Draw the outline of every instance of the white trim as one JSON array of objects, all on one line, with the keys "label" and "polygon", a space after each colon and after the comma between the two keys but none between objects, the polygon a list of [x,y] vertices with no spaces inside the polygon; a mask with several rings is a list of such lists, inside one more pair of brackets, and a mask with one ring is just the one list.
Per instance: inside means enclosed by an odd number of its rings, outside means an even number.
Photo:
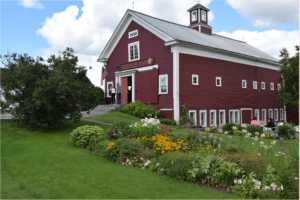
[{"label": "white trim", "polygon": [[[247,89],[247,80],[242,80],[242,88]],[[243,83],[245,83],[245,87],[243,87]]]},{"label": "white trim", "polygon": [[[232,123],[239,124],[240,122],[240,110],[236,109],[231,109],[233,110],[229,110],[229,121],[231,124],[230,117],[230,112],[233,112],[233,118]],[[238,112],[238,116],[239,115],[237,119],[238,119],[238,122],[236,122],[235,112]]]},{"label": "white trim", "polygon": [[257,89],[257,81],[253,81],[253,89]]},{"label": "white trim", "polygon": [[[192,74],[192,85],[199,85],[199,75],[195,74]],[[194,77],[196,77],[196,83],[194,83]]]},{"label": "white trim", "polygon": [[[254,114],[254,115],[257,119],[255,120],[260,121],[260,110],[259,109],[255,109]],[[258,112],[258,116],[256,116],[256,112]]]},{"label": "white trim", "polygon": [[[191,12],[192,17],[191,21],[192,19],[192,22],[197,21],[198,16],[197,15],[197,10],[195,10]],[[195,13],[196,11],[196,15],[194,20],[193,18],[193,13]]]},{"label": "white trim", "polygon": [[280,121],[284,120],[284,109],[282,108],[280,108]]},{"label": "white trim", "polygon": [[174,120],[177,121],[178,124],[180,116],[179,98],[179,55],[178,48],[177,46],[173,46],[172,45],[171,50],[173,54],[173,100],[174,116]]},{"label": "white trim", "polygon": [[277,85],[277,90],[279,91],[281,88],[281,84],[279,82]]},{"label": "white trim", "polygon": [[[130,62],[140,60],[140,48],[139,41],[135,41],[137,42],[129,43],[128,46],[128,62]],[[133,46],[133,52],[135,52],[134,50],[134,46],[137,46],[138,52],[138,58],[135,58],[135,54],[134,53],[134,58],[132,59],[131,60],[130,47]]]},{"label": "white trim", "polygon": [[117,71],[116,70],[115,75],[128,74],[138,72],[151,70],[156,69],[158,69],[158,65],[150,65],[152,66],[148,66],[137,68],[126,70],[121,71]]},{"label": "white trim", "polygon": [[198,17],[198,21],[200,24],[200,14],[201,16],[200,12],[200,8],[197,9]]},{"label": "white trim", "polygon": [[207,125],[207,110],[200,110],[199,113],[199,123],[202,127],[201,123],[202,125],[201,121],[202,123],[201,117],[201,113],[205,113],[204,121],[203,126],[204,127],[208,126]]},{"label": "white trim", "polygon": [[[158,86],[159,84],[159,89],[158,94],[168,94],[168,74],[161,74],[163,75],[159,75],[158,79],[159,83]],[[160,79],[164,77],[166,77],[166,83],[167,87],[166,88],[166,92],[161,92],[161,83]]]},{"label": "white trim", "polygon": [[[222,87],[222,82],[221,77],[216,77],[216,86],[218,87]],[[218,80],[220,80],[220,85],[217,84]]]},{"label": "white trim", "polygon": [[112,86],[113,82],[114,81],[110,81],[109,83],[108,81],[106,86],[107,92],[107,97],[111,97],[109,94],[109,87],[108,87],[110,83]]},{"label": "white trim", "polygon": [[197,114],[196,110],[189,110],[189,116],[190,118],[190,113],[194,113],[195,118],[194,119],[194,125],[198,124],[197,123]]},{"label": "white trim", "polygon": [[162,109],[159,110],[161,111],[173,111],[173,109],[166,108],[162,108]]},{"label": "white trim", "polygon": [[[274,90],[274,83],[272,81],[270,84],[270,90]],[[273,87],[272,88],[272,86],[273,86]]]},{"label": "white trim", "polygon": [[[130,39],[138,36],[138,30],[139,29],[135,30],[134,30],[128,33],[128,38]],[[137,34],[137,35],[131,36],[130,35],[135,32],[136,32]]]},{"label": "white trim", "polygon": [[[213,126],[216,127],[217,125],[217,119],[216,110],[210,110],[209,114],[210,112],[209,121],[209,126]],[[215,118],[214,119],[213,124],[211,124],[211,113],[214,113]]]},{"label": "white trim", "polygon": [[[274,121],[279,121],[279,118],[278,115],[279,117],[278,113],[278,109],[274,109]],[[276,116],[276,112],[277,110],[277,114]]]},{"label": "white trim", "polygon": [[[264,90],[265,90],[265,82],[261,82],[261,89]],[[264,86],[264,87],[263,88],[263,86]]]},{"label": "white trim", "polygon": [[[262,109],[262,117],[261,122],[262,120],[265,124],[267,121],[267,110],[266,109]],[[263,117],[263,112],[265,114]]]},{"label": "white trim", "polygon": [[[219,110],[219,125],[222,126],[226,124],[226,110],[222,109],[224,110]],[[225,112],[224,113],[223,123],[221,125],[221,112]]]},{"label": "white trim", "polygon": [[121,82],[121,78],[123,77],[127,77],[132,76],[132,102],[136,101],[135,100],[135,75],[136,71],[132,71],[123,73],[122,72],[117,74],[115,72],[116,79],[119,79],[119,83],[123,84]]},{"label": "white trim", "polygon": [[[273,113],[273,109],[268,109],[268,120],[269,118],[273,119],[274,122]],[[270,116],[270,111],[272,111],[271,114]]]},{"label": "white trim", "polygon": [[240,111],[241,109],[240,116],[240,123],[242,123],[242,111],[245,110],[251,110],[251,121],[253,118],[253,109],[251,108],[241,108]]}]

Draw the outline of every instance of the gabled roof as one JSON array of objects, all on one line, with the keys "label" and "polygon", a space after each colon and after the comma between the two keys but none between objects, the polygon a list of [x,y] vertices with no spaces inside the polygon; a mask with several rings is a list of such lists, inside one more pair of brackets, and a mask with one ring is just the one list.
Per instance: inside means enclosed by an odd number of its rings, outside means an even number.
[{"label": "gabled roof", "polygon": [[[232,39],[222,36],[215,34],[209,35],[190,28],[186,26],[170,22],[147,15],[128,9],[126,13],[119,24],[100,56],[98,60],[105,60],[109,56],[105,57],[104,55],[107,50],[109,45],[116,39],[116,35],[122,24],[129,16],[133,17],[131,19],[142,25],[150,31],[155,33],[159,37],[165,41],[166,45],[170,44],[175,41],[177,43],[183,43],[189,45],[197,46],[216,50],[248,57],[252,57],[253,59],[258,60],[270,61],[274,64],[279,64],[277,59],[244,42],[237,40]],[[110,53],[106,54],[110,56]]]},{"label": "gabled roof", "polygon": [[202,10],[211,11],[209,9],[202,5],[198,3],[197,4],[188,10],[187,11],[189,12],[193,10],[195,10],[199,8],[204,9]]}]

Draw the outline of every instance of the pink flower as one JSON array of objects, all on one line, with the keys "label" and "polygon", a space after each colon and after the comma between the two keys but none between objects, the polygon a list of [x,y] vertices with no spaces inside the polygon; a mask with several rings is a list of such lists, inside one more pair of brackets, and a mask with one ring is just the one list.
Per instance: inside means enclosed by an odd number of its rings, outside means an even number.
[{"label": "pink flower", "polygon": [[223,133],[223,130],[221,129],[218,130],[219,133]]},{"label": "pink flower", "polygon": [[131,165],[131,162],[129,162],[128,165]]},{"label": "pink flower", "polygon": [[112,132],[115,132],[113,129]]},{"label": "pink flower", "polygon": [[230,135],[227,137],[232,138],[232,136]]},{"label": "pink flower", "polygon": [[106,131],[109,132],[110,132],[110,130]]},{"label": "pink flower", "polygon": [[211,134],[208,136],[211,138],[214,136]]},{"label": "pink flower", "polygon": [[187,126],[190,126],[192,124],[188,123],[187,122]]},{"label": "pink flower", "polygon": [[240,184],[244,183],[243,182],[242,179],[239,179],[238,182]]},{"label": "pink flower", "polygon": [[115,132],[113,135],[114,136],[116,136]]},{"label": "pink flower", "polygon": [[124,165],[124,162],[121,164]]},{"label": "pink flower", "polygon": [[187,150],[189,150],[188,146],[183,147]]},{"label": "pink flower", "polygon": [[201,137],[204,139],[206,139],[206,136]]},{"label": "pink flower", "polygon": [[203,135],[203,132],[201,131],[198,132],[200,133],[198,134]]},{"label": "pink flower", "polygon": [[180,134],[183,135],[183,133]]},{"label": "pink flower", "polygon": [[217,136],[214,136],[214,139],[217,139]]},{"label": "pink flower", "polygon": [[227,131],[223,134],[227,135],[229,133]]},{"label": "pink flower", "polygon": [[280,141],[284,141],[284,138],[280,137],[282,138],[279,138]]},{"label": "pink flower", "polygon": [[157,163],[156,166],[158,167],[160,163]]},{"label": "pink flower", "polygon": [[212,141],[215,143],[218,141],[214,140]]}]

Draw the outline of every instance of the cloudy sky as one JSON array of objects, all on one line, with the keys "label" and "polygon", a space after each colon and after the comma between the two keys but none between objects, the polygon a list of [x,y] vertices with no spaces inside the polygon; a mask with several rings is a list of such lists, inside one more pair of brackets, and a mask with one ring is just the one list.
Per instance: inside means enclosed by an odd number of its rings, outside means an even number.
[{"label": "cloudy sky", "polygon": [[[1,54],[14,53],[22,54],[26,53],[33,57],[40,56],[47,58],[52,54],[56,54],[68,47],[74,48],[79,59],[79,64],[88,67],[92,66],[92,70],[88,70],[88,76],[94,85],[100,86],[100,80],[102,64],[96,61],[127,9],[133,9],[133,0],[113,0],[51,1],[31,0],[5,1],[0,1],[1,9]],[[200,0],[202,4],[210,9],[208,18],[209,25],[213,27],[213,33],[244,41],[278,59],[280,49],[284,47],[288,49],[292,56],[295,54],[295,45],[299,44],[299,0],[218,0],[214,1],[210,0]],[[184,25],[189,25],[189,15],[187,10],[196,4],[197,0],[134,0],[134,10],[159,18]]]}]

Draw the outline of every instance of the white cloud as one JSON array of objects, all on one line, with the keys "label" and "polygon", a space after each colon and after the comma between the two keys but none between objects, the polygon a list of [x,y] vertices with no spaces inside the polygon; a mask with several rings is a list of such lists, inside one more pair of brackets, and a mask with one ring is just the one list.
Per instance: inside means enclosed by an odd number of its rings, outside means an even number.
[{"label": "white cloud", "polygon": [[279,51],[284,47],[288,50],[291,56],[294,56],[296,52],[295,49],[295,44],[296,46],[299,42],[299,31],[294,31],[274,30],[270,30],[262,32],[254,31],[237,30],[232,33],[228,33],[223,31],[218,33],[215,33],[226,37],[227,37],[239,40],[242,40],[242,35],[244,35],[244,41],[248,44],[270,55],[279,60],[281,59]]},{"label": "white cloud", "polygon": [[31,8],[44,9],[44,7],[40,2],[39,4],[38,0],[20,0],[19,3],[19,5],[21,5],[26,8]]},{"label": "white cloud", "polygon": [[287,25],[298,26],[299,20],[299,1],[297,0],[251,0],[227,0],[227,2],[231,7],[235,9],[242,14],[245,18],[250,18],[254,26],[259,27],[280,26]]}]

